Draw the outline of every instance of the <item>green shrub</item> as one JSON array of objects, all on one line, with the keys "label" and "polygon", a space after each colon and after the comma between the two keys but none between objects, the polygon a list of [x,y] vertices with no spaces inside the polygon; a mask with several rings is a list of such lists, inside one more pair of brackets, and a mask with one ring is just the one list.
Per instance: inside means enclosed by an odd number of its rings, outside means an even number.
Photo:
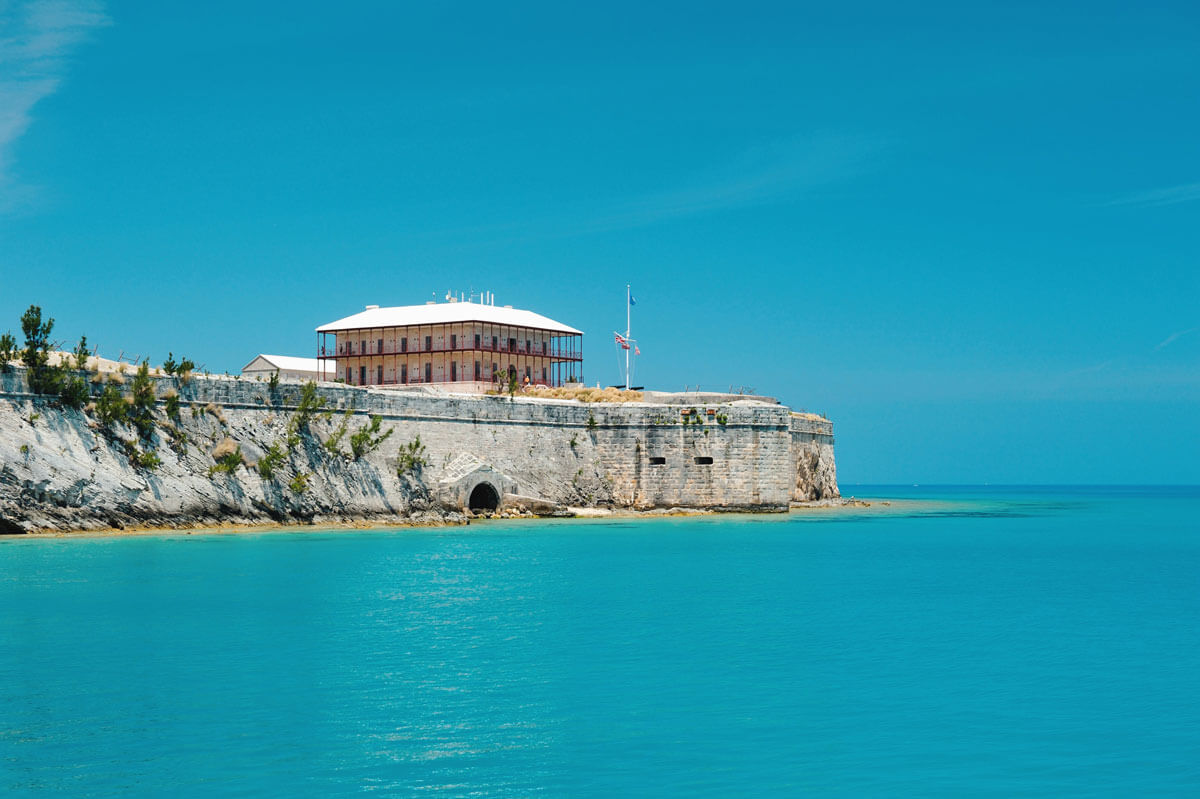
[{"label": "green shrub", "polygon": [[127,418],[129,407],[116,381],[110,377],[109,381],[96,401],[96,411],[99,421],[106,426],[125,422]]},{"label": "green shrub", "polygon": [[351,437],[350,442],[353,458],[357,460],[377,448],[393,434],[395,428],[390,428],[381,435],[376,435],[379,431],[382,421],[382,416],[372,415],[369,423],[365,425]]},{"label": "green shrub", "polygon": [[231,474],[244,463],[244,457],[239,445],[231,438],[227,436],[215,446],[211,454],[215,461],[215,465],[209,469],[210,476],[219,472]]},{"label": "green shrub", "polygon": [[63,405],[71,408],[80,409],[90,400],[90,393],[88,385],[84,378],[79,376],[64,377],[60,391],[60,399]]},{"label": "green shrub", "polygon": [[215,458],[216,464],[208,469],[210,476],[217,473],[222,473],[232,474],[240,466],[244,464],[244,458],[239,446],[233,453],[226,454]]},{"label": "green shrub", "polygon": [[589,409],[589,414],[586,425],[589,431],[593,431],[597,429],[598,424],[592,412]]},{"label": "green shrub", "polygon": [[87,362],[90,355],[89,348],[87,342],[86,335],[83,335],[73,352],[74,356],[74,369],[82,371],[87,369]]},{"label": "green shrub", "polygon": [[163,361],[162,366],[163,371],[168,375],[175,375],[179,369],[179,364],[173,357],[173,352],[169,352],[168,358]]},{"label": "green shrub", "polygon": [[144,360],[139,367],[131,385],[131,395],[132,403],[129,410],[129,419],[137,428],[142,438],[149,439],[153,433],[154,427],[153,411],[155,406],[155,395],[153,382],[149,376],[148,360]]},{"label": "green shrub", "polygon": [[151,470],[155,470],[162,462],[161,460],[153,450],[149,450],[138,453],[135,458],[135,462],[137,466]]},{"label": "green shrub", "polygon": [[289,434],[307,431],[312,415],[325,406],[326,398],[318,396],[315,381],[307,381],[301,389],[300,400],[288,426]]},{"label": "green shrub", "polygon": [[426,447],[421,443],[419,435],[406,445],[402,445],[399,449],[397,467],[397,475],[402,478],[411,473],[417,473],[429,463],[425,457]]},{"label": "green shrub", "polygon": [[347,407],[343,414],[343,417],[337,428],[323,444],[323,445],[331,454],[338,455],[342,454],[340,448],[340,441],[348,431],[348,427],[353,411],[353,407]]},{"label": "green shrub", "polygon": [[257,465],[258,472],[263,479],[273,479],[275,470],[286,460],[286,453],[282,450],[277,442],[273,442],[268,449],[267,453],[260,459]]},{"label": "green shrub", "polygon": [[16,346],[16,341],[10,331],[0,335],[0,372],[5,372],[9,370],[11,361],[17,357],[18,352]]},{"label": "green shrub", "polygon": [[275,370],[270,376],[268,380],[269,389],[273,392],[278,389],[280,379],[278,370]]},{"label": "green shrub", "polygon": [[165,398],[165,411],[168,417],[178,421],[180,417],[180,399],[177,392],[171,390],[166,393]]},{"label": "green shrub", "polygon": [[21,323],[25,339],[25,347],[21,354],[22,361],[27,369],[27,378],[31,392],[41,394],[59,394],[61,379],[61,371],[48,366],[48,356],[50,345],[49,336],[54,324],[54,319],[42,320],[42,313],[39,306],[31,305],[22,316]]},{"label": "green shrub", "polygon": [[289,489],[296,494],[303,494],[309,489],[308,482],[310,474],[301,472],[297,474],[289,483]]}]

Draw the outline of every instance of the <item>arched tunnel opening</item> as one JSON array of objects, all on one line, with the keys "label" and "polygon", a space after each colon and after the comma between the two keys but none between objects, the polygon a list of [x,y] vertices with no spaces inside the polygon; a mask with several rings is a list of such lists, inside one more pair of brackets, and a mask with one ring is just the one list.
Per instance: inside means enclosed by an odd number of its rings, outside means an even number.
[{"label": "arched tunnel opening", "polygon": [[468,503],[468,508],[472,511],[494,511],[498,509],[500,504],[500,496],[496,488],[488,482],[481,482],[472,490]]}]

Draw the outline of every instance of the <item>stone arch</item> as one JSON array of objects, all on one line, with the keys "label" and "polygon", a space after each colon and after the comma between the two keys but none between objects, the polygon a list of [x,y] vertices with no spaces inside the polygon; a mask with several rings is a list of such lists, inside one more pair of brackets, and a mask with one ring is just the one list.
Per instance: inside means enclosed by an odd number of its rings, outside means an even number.
[{"label": "stone arch", "polygon": [[468,508],[473,511],[483,510],[488,511],[494,511],[499,508],[501,500],[501,494],[494,484],[485,480],[480,482],[474,486],[469,495]]}]

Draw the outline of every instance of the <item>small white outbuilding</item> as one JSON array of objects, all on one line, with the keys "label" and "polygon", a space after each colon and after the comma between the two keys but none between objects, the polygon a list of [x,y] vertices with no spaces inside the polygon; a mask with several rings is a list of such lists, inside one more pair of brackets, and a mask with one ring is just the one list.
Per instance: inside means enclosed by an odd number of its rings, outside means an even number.
[{"label": "small white outbuilding", "polygon": [[314,358],[260,354],[242,368],[242,376],[248,378],[259,378],[266,380],[277,371],[281,380],[331,380],[333,369],[332,364],[326,366],[324,375],[320,376],[319,360]]}]

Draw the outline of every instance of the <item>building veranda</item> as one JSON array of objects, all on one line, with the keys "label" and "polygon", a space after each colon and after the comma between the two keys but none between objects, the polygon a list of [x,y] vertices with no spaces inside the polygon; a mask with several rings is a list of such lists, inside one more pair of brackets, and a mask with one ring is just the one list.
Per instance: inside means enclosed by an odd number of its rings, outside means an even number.
[{"label": "building veranda", "polygon": [[317,327],[317,358],[327,366],[324,373],[350,385],[396,387],[419,385],[441,385],[456,391],[482,392],[515,379],[518,386],[531,385],[558,386],[571,382],[582,382],[582,332],[536,313],[507,306],[464,301],[448,301],[396,307],[367,306],[363,312]]}]

